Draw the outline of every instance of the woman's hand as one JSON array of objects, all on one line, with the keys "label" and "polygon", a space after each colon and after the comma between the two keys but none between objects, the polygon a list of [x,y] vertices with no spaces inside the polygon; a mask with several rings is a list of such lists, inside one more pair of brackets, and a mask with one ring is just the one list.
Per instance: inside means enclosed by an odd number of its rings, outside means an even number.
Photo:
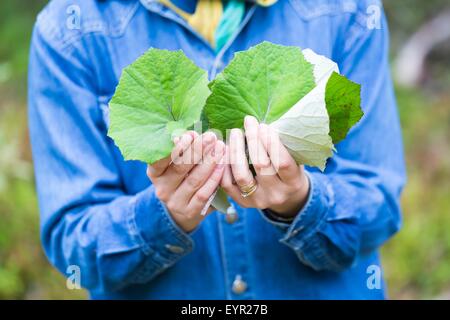
[{"label": "woman's hand", "polygon": [[[248,115],[245,119],[245,137],[247,141],[248,151],[251,162],[256,172],[255,178],[250,170],[245,150],[244,133],[239,129],[232,129],[226,151],[227,163],[221,184],[225,191],[238,203],[242,206],[263,209],[269,209],[275,212],[280,216],[286,218],[294,217],[300,210],[306,202],[309,191],[309,181],[304,172],[303,166],[298,166],[280,140],[277,133],[265,124],[259,124],[256,118]],[[254,192],[245,197],[245,191],[252,190],[255,183],[257,187]]]},{"label": "woman's hand", "polygon": [[[189,232],[196,228],[204,218],[200,213],[206,205],[209,198],[214,193],[222,178],[224,170],[223,158],[225,149],[225,144],[221,141],[217,141],[216,136],[210,132],[205,133],[200,136],[194,132],[189,132],[175,140],[175,146],[170,157],[168,157],[148,166],[147,173],[155,187],[157,197],[165,204],[169,212],[174,220],[184,231]],[[209,208],[208,213],[214,209]]]}]

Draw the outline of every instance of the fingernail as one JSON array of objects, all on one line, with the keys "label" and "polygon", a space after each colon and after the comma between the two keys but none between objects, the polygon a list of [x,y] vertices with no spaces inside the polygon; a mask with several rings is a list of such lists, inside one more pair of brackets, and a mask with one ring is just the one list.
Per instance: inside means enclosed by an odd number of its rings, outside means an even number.
[{"label": "fingernail", "polygon": [[214,134],[210,132],[207,132],[203,134],[203,140],[204,144],[208,144],[212,143],[215,139],[216,138]]},{"label": "fingernail", "polygon": [[230,135],[233,137],[237,137],[240,133],[241,132],[240,129],[235,129],[237,128],[233,129],[232,128]]},{"label": "fingernail", "polygon": [[176,136],[178,137],[174,137],[173,140],[174,144],[177,144],[179,142],[180,138],[181,137]]},{"label": "fingernail", "polygon": [[246,117],[245,115],[244,122],[246,126],[249,125],[253,124],[258,123],[258,119],[257,118],[253,116],[247,115]]}]

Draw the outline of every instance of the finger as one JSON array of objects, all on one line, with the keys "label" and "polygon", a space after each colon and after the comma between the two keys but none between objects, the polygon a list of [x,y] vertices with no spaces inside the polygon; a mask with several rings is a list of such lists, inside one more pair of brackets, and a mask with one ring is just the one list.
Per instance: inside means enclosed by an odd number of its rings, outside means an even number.
[{"label": "finger", "polygon": [[230,165],[230,157],[229,146],[225,146],[223,161],[225,165],[224,171],[221,183],[222,187],[224,185],[229,185],[233,184],[233,178]]},{"label": "finger", "polygon": [[151,180],[152,179],[156,178],[164,174],[169,167],[173,161],[175,154],[179,154],[183,152],[187,146],[188,142],[190,144],[193,138],[199,135],[193,131],[188,131],[180,137],[175,137],[174,140],[175,146],[172,152],[170,157],[167,157],[154,163],[155,164],[148,165],[147,170],[147,174]]},{"label": "finger", "polygon": [[230,151],[229,146],[226,146],[224,157],[226,165],[225,166],[224,171],[221,182],[221,186],[226,192],[227,193],[232,196],[238,194],[240,195],[240,191],[235,183],[233,176],[232,171],[230,164]]},{"label": "finger", "polygon": [[220,163],[215,166],[214,170],[203,186],[195,193],[188,205],[193,212],[201,212],[208,203],[209,199],[213,195],[220,183],[224,170],[225,165]]},{"label": "finger", "polygon": [[[191,144],[189,144],[187,148],[183,149],[183,153],[176,153],[179,151],[175,151],[172,155],[174,158],[173,162],[167,170],[168,179],[175,180],[180,183],[195,165],[199,163],[202,157],[203,152],[208,152],[213,146],[216,139],[215,135],[209,132],[204,134],[200,136],[196,136]],[[180,140],[180,144],[182,143]]]},{"label": "finger", "polygon": [[253,175],[250,170],[248,165],[248,161],[245,152],[245,145],[243,133],[240,129],[232,129],[230,135],[229,147],[230,155],[230,162],[233,175],[234,179],[238,185],[242,187],[251,184],[254,180]]},{"label": "finger", "polygon": [[264,199],[264,188],[259,186],[257,190],[253,194],[246,198],[242,197],[241,191],[235,182],[233,176],[229,158],[230,158],[229,146],[225,151],[224,160],[226,164],[225,167],[221,183],[221,186],[228,195],[232,198],[240,205],[244,207],[260,207],[257,205],[264,205],[260,199]]},{"label": "finger", "polygon": [[230,153],[228,145],[225,150],[224,158],[226,162],[221,182],[221,186],[225,191],[228,194],[233,197],[233,195],[239,194],[240,196],[240,191],[234,181],[232,170],[230,164]]},{"label": "finger", "polygon": [[222,179],[221,184],[220,184],[224,191],[240,205],[244,207],[249,207],[250,205],[248,199],[249,198],[243,198],[240,190],[236,184],[233,184],[232,177],[231,169],[229,165],[227,166],[225,166],[225,167]]},{"label": "finger", "polygon": [[179,141],[183,135],[191,135],[193,139],[194,137],[195,139],[198,135],[198,133],[197,132],[193,130],[188,130],[190,131],[187,131],[180,136],[175,136],[173,139],[174,144],[176,145]]},{"label": "finger", "polygon": [[176,162],[171,164],[164,175],[165,176],[160,177],[160,184],[164,183],[165,185],[164,189],[171,194],[177,189],[184,180],[186,176],[202,159],[202,153],[208,153],[214,146],[216,138],[214,134],[209,132],[199,136],[196,132],[191,135],[195,137],[194,140],[183,153],[176,158]]},{"label": "finger", "polygon": [[274,129],[265,124],[260,124],[260,134],[261,140],[263,144],[269,155],[272,164],[275,170],[280,178],[283,182],[288,183],[297,179],[299,175],[299,167],[288,151],[282,143],[278,135]]},{"label": "finger", "polygon": [[217,163],[222,159],[225,147],[223,141],[218,141],[215,145],[214,149],[205,154],[203,158],[205,159],[202,163],[196,166],[183,181],[175,192],[171,200],[175,201],[178,203],[189,203],[194,194],[202,187],[215,168]]},{"label": "finger", "polygon": [[258,176],[262,177],[264,181],[264,177],[277,175],[276,173],[272,166],[272,165],[266,150],[260,138],[259,129],[259,124],[256,118],[251,116],[246,116],[244,122],[246,139],[249,152],[249,156],[252,163]]},{"label": "finger", "polygon": [[265,191],[263,186],[258,183],[258,186],[255,192],[247,197],[243,197],[241,191],[237,185],[230,182],[231,179],[226,177],[226,175],[231,176],[231,172],[227,173],[225,172],[226,168],[224,171],[224,175],[222,179],[221,186],[228,195],[241,206],[248,208],[258,208],[265,209],[267,201],[266,191]]},{"label": "finger", "polygon": [[174,138],[175,147],[172,151],[171,156],[172,163],[176,164],[179,162],[182,155],[191,145],[194,140],[194,139],[198,137],[198,133],[194,132],[195,133],[188,133],[188,132],[179,137]]},{"label": "finger", "polygon": [[152,164],[148,164],[147,169],[147,175],[150,179],[154,179],[164,174],[164,173],[170,164],[171,162],[171,158],[170,156],[156,162]]},{"label": "finger", "polygon": [[[158,182],[158,193],[160,199],[169,199],[178,187],[183,181],[188,173],[194,166],[190,159],[185,165],[181,159],[180,164],[170,164],[163,174],[152,180],[154,183]],[[203,149],[205,152],[211,149],[215,136],[205,139],[200,138],[197,133],[193,132],[185,136],[179,138],[176,146],[176,150],[172,153],[172,157],[177,157],[177,153],[180,157],[176,159],[182,158],[187,151],[191,155],[195,153],[201,153]],[[192,141],[192,137],[196,137],[193,142]]]},{"label": "finger", "polygon": [[180,165],[179,169],[182,171],[187,168],[190,170],[195,165],[200,163],[205,152],[209,151],[212,146],[213,146],[217,139],[213,132],[207,132],[199,136],[194,140],[193,145],[184,152],[178,164],[176,165]]}]

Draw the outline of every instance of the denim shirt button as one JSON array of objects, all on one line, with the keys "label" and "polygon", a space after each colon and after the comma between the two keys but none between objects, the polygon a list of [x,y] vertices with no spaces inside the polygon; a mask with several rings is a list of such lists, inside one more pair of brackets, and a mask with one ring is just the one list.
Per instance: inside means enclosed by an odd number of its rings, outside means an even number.
[{"label": "denim shirt button", "polygon": [[236,210],[233,205],[230,205],[227,209],[226,214],[229,215],[235,214],[237,213]]},{"label": "denim shirt button", "polygon": [[166,249],[167,249],[171,252],[175,254],[180,254],[184,252],[184,249],[181,247],[173,245],[167,244],[165,245]]},{"label": "denim shirt button", "polygon": [[237,221],[238,217],[239,216],[235,213],[233,214],[226,214],[225,216],[225,220],[227,223],[232,224]]},{"label": "denim shirt button", "polygon": [[256,0],[257,3],[262,6],[269,6],[275,3],[276,2],[278,1],[276,0]]},{"label": "denim shirt button", "polygon": [[236,294],[241,294],[247,290],[247,284],[244,280],[243,282],[241,275],[237,275],[232,285],[232,291]]},{"label": "denim shirt button", "polygon": [[237,221],[238,216],[236,211],[234,207],[233,206],[229,206],[226,213],[225,217],[225,221],[230,224],[232,224],[236,221]]}]

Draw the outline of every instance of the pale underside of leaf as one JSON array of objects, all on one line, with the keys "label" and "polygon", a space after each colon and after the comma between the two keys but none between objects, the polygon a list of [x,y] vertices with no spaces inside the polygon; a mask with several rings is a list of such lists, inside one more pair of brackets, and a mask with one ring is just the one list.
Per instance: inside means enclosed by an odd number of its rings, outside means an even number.
[{"label": "pale underside of leaf", "polygon": [[323,56],[318,55],[309,49],[302,50],[306,60],[314,66],[314,75],[316,87],[299,101],[287,112],[271,125],[278,133],[282,142],[296,161],[300,164],[304,164],[317,167],[324,171],[326,160],[331,156],[334,148],[329,132],[330,124],[325,101],[325,92],[326,84],[332,73],[338,70],[337,64]]},{"label": "pale underside of leaf", "polygon": [[329,132],[329,120],[325,105],[324,94],[320,87],[316,87],[302,99],[284,115],[279,119],[269,125],[278,132],[281,141],[286,147],[297,163],[317,167],[324,171],[326,161],[332,154],[333,146]]}]

